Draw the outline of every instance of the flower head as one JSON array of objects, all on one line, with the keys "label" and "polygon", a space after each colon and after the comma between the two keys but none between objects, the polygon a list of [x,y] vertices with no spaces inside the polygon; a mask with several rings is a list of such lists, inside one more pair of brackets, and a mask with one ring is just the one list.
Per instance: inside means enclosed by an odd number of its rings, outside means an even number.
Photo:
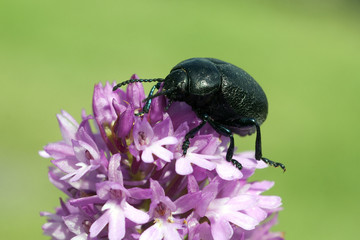
[{"label": "flower head", "polygon": [[[186,156],[183,152],[182,145],[188,132],[202,122],[185,102],[175,102],[165,111],[168,102],[164,96],[154,98],[149,113],[140,114],[144,105],[145,94],[141,83],[133,83],[128,85],[125,92],[121,89],[112,92],[113,84],[95,84],[93,100],[93,115],[87,115],[83,111],[81,121],[77,122],[70,114],[64,111],[57,115],[62,137],[61,141],[48,144],[39,152],[42,157],[52,159],[53,166],[49,168],[49,180],[68,196],[54,214],[45,212],[40,213],[48,218],[48,222],[43,225],[43,232],[55,239],[237,239],[259,239],[278,240],[283,239],[282,233],[273,233],[268,230],[276,223],[281,204],[281,197],[262,195],[275,184],[269,181],[251,182],[247,180],[257,169],[265,167],[263,163],[256,160],[253,152],[234,154],[234,158],[244,166],[241,171],[225,160],[228,139],[219,135],[210,125],[205,125],[190,141]],[[139,79],[134,74],[131,79]]]}]

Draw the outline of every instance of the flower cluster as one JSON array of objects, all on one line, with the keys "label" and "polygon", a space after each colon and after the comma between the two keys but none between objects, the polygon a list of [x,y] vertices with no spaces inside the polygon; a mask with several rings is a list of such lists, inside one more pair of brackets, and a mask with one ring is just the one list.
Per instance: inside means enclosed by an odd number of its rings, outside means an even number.
[{"label": "flower cluster", "polygon": [[282,233],[273,233],[268,230],[276,223],[281,204],[281,198],[277,196],[265,196],[261,194],[272,187],[274,183],[269,181],[251,182],[247,180],[257,168],[265,168],[266,164],[255,159],[253,151],[233,155],[235,159],[243,165],[241,172],[225,159],[228,139],[219,135],[209,126],[204,126],[196,136],[191,139],[187,154],[183,157],[182,146],[186,133],[201,122],[185,102],[175,102],[165,111],[167,100],[163,95],[153,99],[150,112],[141,116],[134,115],[143,109],[145,94],[141,83],[128,84],[126,91],[119,89],[113,92],[113,84],[95,84],[93,99],[93,115],[88,115],[83,111],[80,124],[65,111],[57,115],[63,140],[46,145],[39,155],[45,158],[52,158],[53,166],[49,168],[49,180],[69,197],[66,201],[60,199],[60,206],[55,213],[42,212],[41,216],[45,216],[49,219],[43,226],[44,233],[55,239],[186,239],[193,240],[207,239],[223,240],[227,239],[278,240],[283,239]]}]

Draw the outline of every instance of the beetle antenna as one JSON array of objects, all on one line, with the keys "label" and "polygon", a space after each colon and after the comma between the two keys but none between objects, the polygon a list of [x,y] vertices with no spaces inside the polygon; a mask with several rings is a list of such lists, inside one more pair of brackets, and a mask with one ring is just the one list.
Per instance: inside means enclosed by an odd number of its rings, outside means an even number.
[{"label": "beetle antenna", "polygon": [[159,96],[166,95],[170,93],[175,91],[175,88],[171,88],[171,89],[160,91],[162,92],[157,92],[156,94],[149,96],[143,100],[143,102],[147,102],[147,101],[157,97]]},{"label": "beetle antenna", "polygon": [[126,85],[136,82],[163,82],[166,80],[162,78],[156,78],[154,79],[131,79],[118,84],[117,85],[113,87],[113,91],[114,91],[123,86]]}]

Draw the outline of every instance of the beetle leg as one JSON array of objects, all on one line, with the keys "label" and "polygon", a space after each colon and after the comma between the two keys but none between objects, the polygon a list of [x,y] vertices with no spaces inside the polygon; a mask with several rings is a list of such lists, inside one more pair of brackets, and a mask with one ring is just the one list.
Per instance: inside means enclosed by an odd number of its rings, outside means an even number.
[{"label": "beetle leg", "polygon": [[161,82],[158,82],[157,84],[152,87],[147,98],[148,99],[145,104],[142,111],[134,115],[139,116],[140,116],[144,114],[144,113],[148,113],[149,111],[152,100],[151,96],[154,94],[155,89],[159,89],[161,85]]},{"label": "beetle leg", "polygon": [[208,116],[206,115],[204,115],[202,119],[202,122],[196,127],[192,129],[185,135],[185,139],[182,145],[183,155],[185,156],[187,152],[187,148],[188,149],[190,144],[190,140],[189,139],[194,137],[197,132],[206,124],[208,120]]},{"label": "beetle leg", "polygon": [[285,165],[281,163],[272,161],[266,158],[262,157],[261,137],[260,127],[256,120],[252,118],[242,118],[241,120],[240,118],[241,125],[246,126],[255,126],[256,128],[256,134],[255,153],[255,159],[264,161],[266,163],[272,166],[276,167],[280,166],[283,170],[285,172],[286,170]]},{"label": "beetle leg", "polygon": [[272,161],[266,158],[262,157],[261,160],[270,165],[276,167],[280,166],[283,170],[285,173],[286,169],[286,168],[284,164],[277,162]]},{"label": "beetle leg", "polygon": [[227,151],[226,158],[227,161],[232,163],[234,166],[240,170],[242,169],[242,165],[236,160],[232,158],[234,153],[234,138],[232,133],[229,129],[222,125],[218,123],[211,121],[209,121],[209,123],[214,129],[214,130],[220,134],[230,138],[230,143],[229,147]]},{"label": "beetle leg", "polygon": [[170,99],[164,110],[165,112],[168,111],[168,110],[173,102],[174,101]]}]

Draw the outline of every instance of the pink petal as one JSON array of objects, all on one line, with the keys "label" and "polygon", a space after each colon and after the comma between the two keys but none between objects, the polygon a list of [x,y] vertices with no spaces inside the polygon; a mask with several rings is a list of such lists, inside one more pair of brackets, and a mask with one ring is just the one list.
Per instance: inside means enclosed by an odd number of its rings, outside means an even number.
[{"label": "pink petal", "polygon": [[115,120],[116,120],[117,116],[115,110],[112,105],[113,99],[115,98],[117,102],[121,103],[123,98],[124,98],[125,93],[120,89],[114,92],[112,89],[113,87],[107,81],[105,85],[103,88],[102,84],[97,84],[94,86],[93,103],[93,109],[94,115],[96,119],[100,124],[101,125],[105,123],[110,123]]},{"label": "pink petal", "polygon": [[152,150],[152,149],[148,147],[149,148],[145,148],[145,149],[142,153],[141,157],[143,161],[147,163],[151,163],[155,161],[154,160],[152,153],[153,155]]},{"label": "pink petal", "polygon": [[248,195],[242,194],[242,195],[232,198],[227,202],[226,208],[231,211],[237,211],[246,209],[255,206],[257,202],[256,201],[256,197],[252,195]]},{"label": "pink petal", "polygon": [[214,155],[218,149],[219,146],[221,142],[219,138],[214,138],[212,135],[211,139],[210,137],[207,144],[201,151],[201,153],[209,155]]},{"label": "pink petal", "polygon": [[281,198],[277,196],[260,196],[258,202],[259,207],[267,209],[273,209],[278,207],[281,206]]},{"label": "pink petal", "polygon": [[229,222],[223,219],[216,219],[210,218],[211,226],[211,232],[214,239],[219,240],[226,240],[230,239],[233,234],[233,230]]},{"label": "pink petal", "polygon": [[240,227],[246,230],[251,230],[255,228],[255,226],[259,224],[259,221],[243,213],[232,211],[234,212],[229,212],[225,215],[224,216],[226,219],[227,220]]},{"label": "pink petal", "polygon": [[224,159],[219,161],[218,162],[216,166],[216,171],[221,178],[225,180],[231,181],[232,180],[240,179],[244,176],[243,175],[240,170],[235,167],[234,166],[233,164],[228,162]]},{"label": "pink petal", "polygon": [[78,124],[76,120],[67,112],[65,110],[61,110],[61,112],[62,116],[63,116],[71,123],[75,126],[79,125]]},{"label": "pink petal", "polygon": [[88,160],[85,155],[85,153],[86,149],[80,145],[80,141],[74,140],[72,140],[73,148],[75,155],[77,160],[81,162],[88,162]]},{"label": "pink petal", "polygon": [[[120,114],[118,111],[118,120],[114,126],[114,130],[116,133],[118,137],[123,138],[127,136],[130,132],[133,126],[134,118],[134,110],[132,105],[128,105],[127,107],[123,107],[126,109]],[[115,106],[116,101],[113,101],[114,108]],[[119,106],[123,106],[121,105],[119,104]]]},{"label": "pink petal", "polygon": [[65,239],[68,237],[67,234],[68,229],[67,228],[64,224],[61,224],[57,222],[47,222],[49,223],[45,223],[42,227],[43,231],[48,235],[54,236],[53,240],[54,239]]},{"label": "pink petal", "polygon": [[165,195],[164,189],[163,188],[159,183],[159,182],[150,178],[150,187],[153,193],[153,200],[159,200],[160,197],[164,197]]},{"label": "pink petal", "polygon": [[170,145],[177,144],[178,142],[177,138],[171,136],[167,136],[169,137],[166,137],[155,142],[154,141],[154,145],[156,143],[158,145]]},{"label": "pink petal", "polygon": [[175,168],[176,172],[177,173],[181,175],[187,175],[192,173],[193,171],[193,169],[190,162],[184,157],[182,157],[176,160]]},{"label": "pink petal", "polygon": [[108,224],[110,215],[110,211],[107,211],[91,225],[90,230],[90,237],[94,238],[95,237],[101,232],[104,227]]},{"label": "pink petal", "polygon": [[58,142],[54,143],[51,143],[45,146],[44,149],[46,153],[50,155],[53,159],[63,158],[67,156],[71,156],[74,155],[73,147],[70,145],[64,142]]},{"label": "pink petal", "polygon": [[112,155],[110,159],[108,170],[109,181],[120,183],[122,186],[123,184],[123,176],[121,170],[119,169],[120,165],[121,157],[119,153],[118,154]]},{"label": "pink petal", "polygon": [[268,163],[267,165],[264,161],[258,161],[257,164],[256,168],[259,169],[263,169],[268,167]]},{"label": "pink petal", "polygon": [[[190,157],[189,155],[188,157],[191,162],[192,163],[200,167],[208,170],[212,170],[215,169],[216,165],[214,162],[211,162],[207,160],[204,158],[202,158],[200,154],[189,153]],[[207,158],[209,156],[203,156]]]},{"label": "pink petal", "polygon": [[251,189],[253,192],[254,190],[256,194],[260,194],[265,191],[268,190],[274,186],[274,182],[272,181],[258,181],[260,182],[255,182],[251,184]]},{"label": "pink petal", "polygon": [[155,155],[161,159],[167,162],[170,162],[173,157],[173,153],[167,149],[159,145],[153,145],[151,148],[154,155]]},{"label": "pink petal", "polygon": [[233,156],[234,159],[240,161],[238,162],[242,162],[241,163],[244,168],[255,169],[258,163],[258,159],[257,161],[254,156],[254,152],[246,152],[244,153],[237,154]]},{"label": "pink petal", "polygon": [[[152,193],[151,189],[142,189],[144,188],[132,187],[134,188],[127,189],[131,197],[137,199],[150,199],[152,195]],[[152,180],[151,178],[150,180]]]},{"label": "pink petal", "polygon": [[[195,192],[197,193],[189,193],[180,197],[174,202],[177,207],[176,212],[173,213],[176,214],[180,214],[189,211],[190,209],[197,208],[198,202],[199,204],[202,200],[202,197],[200,192]],[[199,206],[200,207],[204,205]],[[204,207],[207,208],[207,206]]]},{"label": "pink petal", "polygon": [[163,227],[162,227],[164,238],[164,240],[180,240],[182,239],[179,234],[179,233],[175,228],[172,223],[164,223]]},{"label": "pink petal", "polygon": [[[153,129],[155,134],[158,139],[162,138],[166,138],[168,136],[172,136],[174,132],[172,123],[170,118],[167,113],[165,114],[166,118],[155,125]],[[162,116],[162,114],[159,115]]]},{"label": "pink petal", "polygon": [[42,150],[38,151],[39,155],[44,158],[50,158],[51,157],[46,151]]},{"label": "pink petal", "polygon": [[99,159],[100,157],[99,151],[97,147],[93,148],[91,144],[89,144],[86,142],[80,140],[79,142],[80,146],[81,146],[88,151],[89,151],[89,152],[93,158],[94,159]]},{"label": "pink petal", "polygon": [[141,235],[139,240],[159,240],[163,239],[163,235],[160,226],[157,225],[159,224],[154,224],[154,225],[145,230]]},{"label": "pink petal", "polygon": [[109,233],[108,235],[109,239],[114,240],[121,240],[125,235],[125,218],[123,210],[120,206],[116,207],[115,207],[110,210],[111,212],[109,219]]},{"label": "pink petal", "polygon": [[70,231],[78,235],[82,233],[83,232],[82,228],[82,224],[85,219],[83,216],[84,215],[76,214],[71,214],[67,216],[64,216],[63,218],[64,222],[67,227],[68,227]]},{"label": "pink petal", "polygon": [[78,163],[78,161],[74,158],[67,158],[63,159],[56,159],[51,161],[54,165],[64,172],[68,173],[73,172],[77,170],[76,163]]},{"label": "pink petal", "polygon": [[137,118],[134,125],[133,131],[134,143],[137,149],[140,150],[144,150],[145,146],[150,144],[154,136],[154,133],[152,128],[149,122],[144,117],[141,121]]},{"label": "pink petal", "polygon": [[138,224],[143,224],[148,222],[149,220],[149,215],[141,210],[139,210],[135,208],[126,202],[124,202],[123,208],[125,216],[125,217],[134,222]]},{"label": "pink petal", "polygon": [[[70,182],[75,182],[77,181],[88,172],[89,172],[92,167],[90,164],[89,166],[82,163],[78,163],[77,166],[80,166],[80,168],[76,170],[75,175],[75,176],[70,179]],[[65,176],[64,177],[60,179],[62,180]]]},{"label": "pink petal", "polygon": [[80,234],[70,239],[73,240],[87,240],[88,238],[88,234],[87,233],[84,233]]},{"label": "pink petal", "polygon": [[[135,109],[142,108],[144,104],[142,101],[145,99],[145,95],[143,87],[144,86],[140,83],[137,82],[130,84],[127,86],[126,93],[127,100],[131,103],[132,103]],[[138,79],[139,78],[134,78],[134,79]],[[135,76],[137,77],[137,75]]]},{"label": "pink petal", "polygon": [[65,111],[61,111],[63,112],[61,114],[57,114],[57,117],[59,124],[62,136],[64,140],[67,144],[70,144],[72,139],[75,139],[75,135],[79,125],[73,117]]},{"label": "pink petal", "polygon": [[192,193],[195,192],[199,191],[199,187],[195,177],[192,175],[190,175],[186,178],[188,178],[188,184],[187,189],[188,187],[188,192]]},{"label": "pink petal", "polygon": [[[164,109],[166,106],[166,101],[167,103],[165,96],[161,96],[154,98],[152,101],[151,107],[150,122],[153,124],[158,122],[166,118],[167,113],[164,113]],[[172,124],[171,123],[171,128],[173,128]],[[170,128],[169,129],[170,131]]]},{"label": "pink petal", "polygon": [[255,219],[260,222],[266,219],[267,215],[268,215],[267,212],[262,209],[258,207],[252,207],[254,208],[246,209],[245,211],[246,215],[247,215]]},{"label": "pink petal", "polygon": [[[90,151],[90,152],[95,159],[100,157],[95,157],[95,155],[93,154],[98,154],[99,151],[97,145],[92,138],[86,131],[85,127],[80,126],[76,134],[76,138],[81,141],[80,143],[81,145],[81,142],[85,142],[86,144],[87,145],[83,146],[85,148]],[[93,149],[94,153],[92,152]]]}]

